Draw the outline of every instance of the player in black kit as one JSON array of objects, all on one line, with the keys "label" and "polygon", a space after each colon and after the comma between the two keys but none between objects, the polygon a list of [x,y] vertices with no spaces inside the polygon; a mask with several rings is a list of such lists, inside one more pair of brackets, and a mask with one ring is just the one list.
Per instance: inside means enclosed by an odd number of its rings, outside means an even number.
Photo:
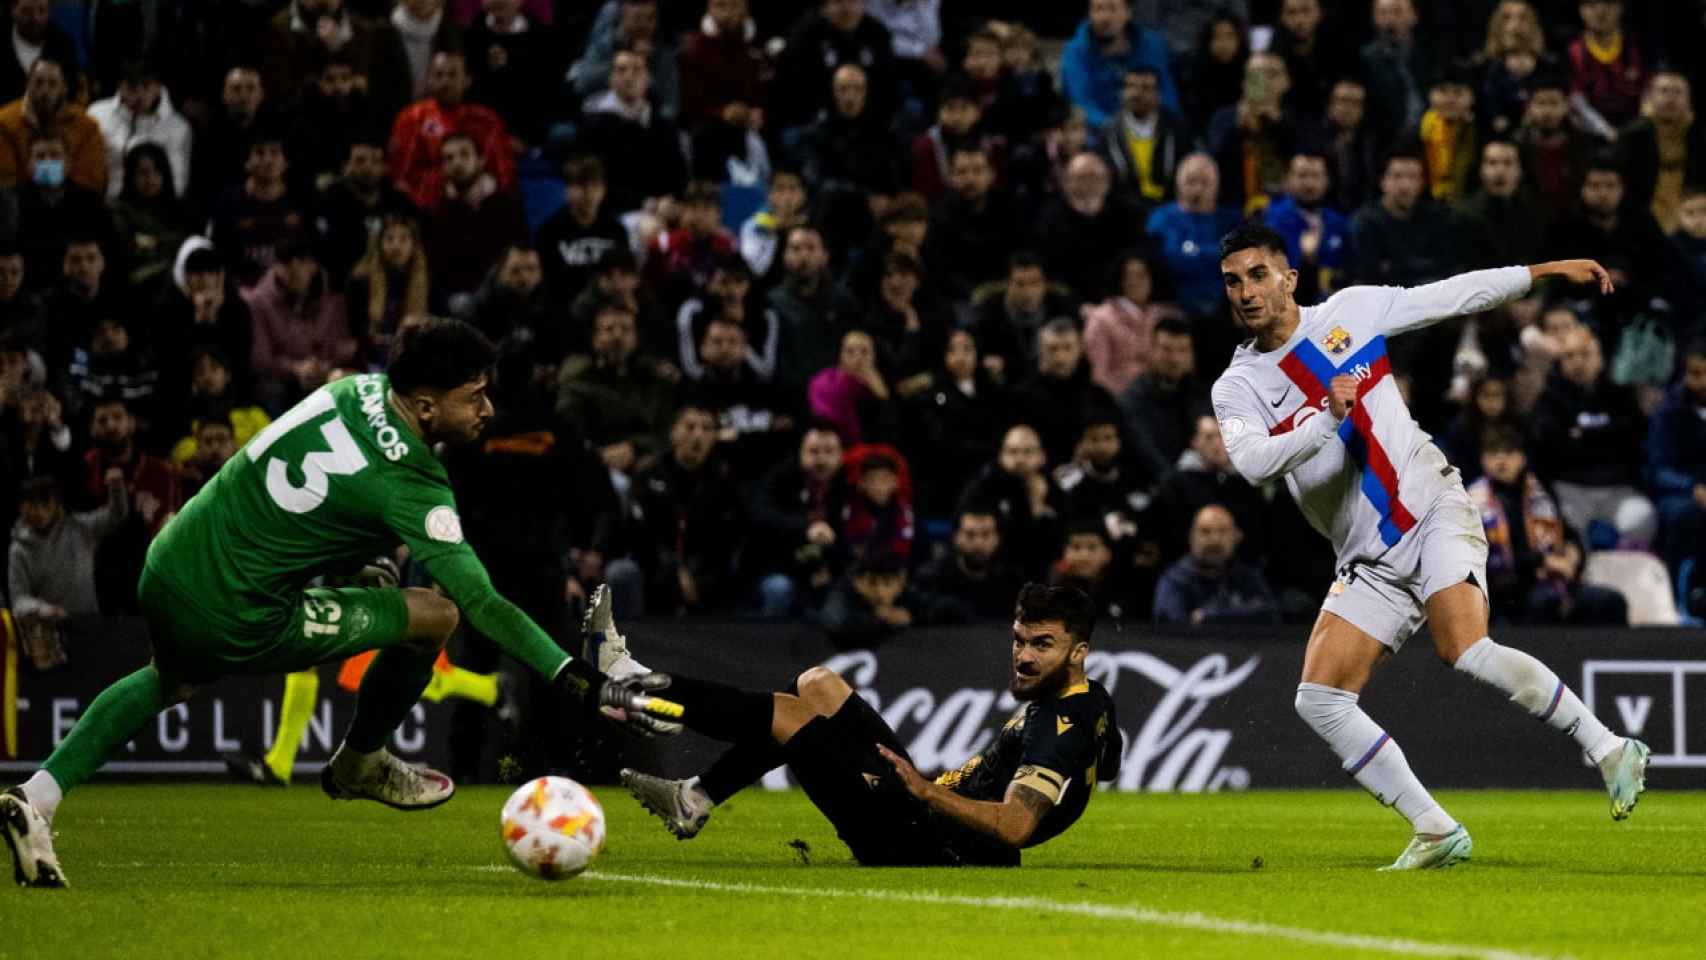
[{"label": "player in black kit", "polygon": [[[699,777],[673,781],[624,769],[621,776],[628,789],[680,839],[692,838],[704,827],[714,807],[776,766],[786,764],[862,865],[1019,865],[1021,849],[1041,844],[1069,828],[1083,813],[1098,781],[1117,777],[1123,745],[1108,691],[1084,675],[1094,617],[1092,600],[1078,589],[1032,584],[1020,590],[1012,630],[1010,693],[1022,703],[988,750],[932,781],[916,772],[894,731],[840,676],[820,666],[803,672],[786,692],[756,693],[683,677],[654,674],[632,680],[685,706],[687,727],[735,745]],[[589,657],[614,664],[626,657],[626,644],[610,620],[607,591],[599,590],[587,622]]]}]

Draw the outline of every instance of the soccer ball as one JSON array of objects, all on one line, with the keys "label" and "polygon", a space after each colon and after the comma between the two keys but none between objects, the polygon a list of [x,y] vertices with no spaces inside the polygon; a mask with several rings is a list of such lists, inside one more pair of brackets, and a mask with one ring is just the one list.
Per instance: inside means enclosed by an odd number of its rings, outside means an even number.
[{"label": "soccer ball", "polygon": [[597,799],[579,783],[563,777],[547,776],[534,779],[514,792],[502,809],[501,838],[514,864],[525,873],[547,880],[571,878],[583,872],[602,850],[605,839],[605,816]]}]

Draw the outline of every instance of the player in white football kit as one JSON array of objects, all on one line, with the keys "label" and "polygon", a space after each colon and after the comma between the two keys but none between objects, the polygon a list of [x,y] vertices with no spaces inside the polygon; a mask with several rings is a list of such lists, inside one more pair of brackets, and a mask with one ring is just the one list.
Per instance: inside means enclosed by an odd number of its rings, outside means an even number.
[{"label": "player in white football kit", "polygon": [[1282,477],[1306,518],[1336,546],[1338,573],[1310,635],[1295,703],[1299,715],[1330,745],[1354,780],[1410,820],[1416,836],[1389,869],[1443,867],[1470,857],[1471,836],[1426,792],[1393,739],[1358,706],[1358,694],[1377,665],[1426,621],[1439,656],[1455,668],[1497,688],[1537,718],[1574,739],[1604,775],[1614,820],[1627,818],[1643,789],[1649,751],[1645,744],[1610,732],[1551,669],[1527,654],[1491,640],[1485,570],[1488,546],[1479,514],[1470,503],[1458,473],[1412,418],[1391,372],[1385,339],[1445,318],[1487,309],[1525,294],[1534,282],[1550,275],[1612,292],[1608,273],[1594,261],[1576,260],[1471,272],[1417,288],[1351,287],[1315,307],[1300,308],[1293,297],[1297,281],[1280,236],[1262,225],[1245,225],[1228,234],[1221,247],[1223,278],[1233,314],[1251,334],[1211,389],[1213,405],[1232,464],[1253,485]]}]

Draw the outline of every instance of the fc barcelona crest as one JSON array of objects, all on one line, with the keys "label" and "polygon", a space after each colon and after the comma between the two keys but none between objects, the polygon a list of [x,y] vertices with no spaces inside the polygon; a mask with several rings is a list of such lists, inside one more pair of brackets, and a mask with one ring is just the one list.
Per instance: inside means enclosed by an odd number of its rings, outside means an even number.
[{"label": "fc barcelona crest", "polygon": [[1341,327],[1335,326],[1324,339],[1324,344],[1329,351],[1334,354],[1340,354],[1349,348],[1352,342],[1352,336]]}]

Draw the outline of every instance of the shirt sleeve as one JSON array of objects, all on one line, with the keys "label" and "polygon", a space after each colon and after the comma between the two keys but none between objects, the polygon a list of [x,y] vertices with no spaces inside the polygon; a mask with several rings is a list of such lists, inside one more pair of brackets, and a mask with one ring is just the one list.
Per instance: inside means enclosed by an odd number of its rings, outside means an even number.
[{"label": "shirt sleeve", "polygon": [[496,591],[483,564],[464,540],[451,491],[442,485],[421,480],[411,480],[392,488],[383,509],[386,522],[461,611],[475,630],[546,678],[552,678],[570,658],[530,617]]},{"label": "shirt sleeve", "polygon": [[1053,710],[1037,710],[1026,725],[1020,764],[1010,781],[1037,791],[1056,804],[1060,803],[1070,781],[1091,768],[1096,762],[1095,724],[1093,720],[1078,718],[1056,705]]},{"label": "shirt sleeve", "polygon": [[[1384,291],[1388,299],[1387,309],[1376,324],[1381,333],[1398,334],[1423,327],[1441,319],[1485,311],[1528,293],[1532,282],[1530,271],[1525,265],[1467,272],[1437,282],[1409,288],[1375,288]],[[1348,289],[1340,295],[1354,292]]]},{"label": "shirt sleeve", "polygon": [[1263,419],[1253,394],[1237,379],[1222,377],[1213,386],[1211,396],[1214,410],[1229,457],[1238,473],[1253,485],[1259,485],[1286,474],[1311,458],[1335,435],[1339,422],[1325,410],[1307,418],[1290,431],[1274,436],[1267,436],[1263,428]]}]

